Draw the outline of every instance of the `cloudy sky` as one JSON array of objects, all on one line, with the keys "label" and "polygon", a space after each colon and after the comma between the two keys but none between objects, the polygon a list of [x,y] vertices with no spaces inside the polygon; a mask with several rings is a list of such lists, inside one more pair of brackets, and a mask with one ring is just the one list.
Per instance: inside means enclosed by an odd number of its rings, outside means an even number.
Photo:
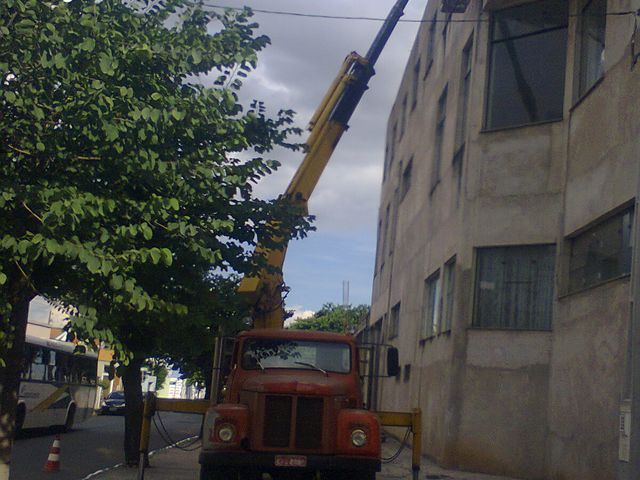
[{"label": "cloudy sky", "polygon": [[[300,311],[317,310],[325,302],[342,303],[342,281],[350,281],[350,304],[370,303],[376,238],[377,212],[383,163],[386,122],[418,27],[418,23],[400,23],[375,67],[377,73],[350,123],[351,127],[340,143],[310,201],[310,213],[316,216],[316,231],[303,240],[290,244],[284,270],[285,280],[291,288],[286,307]],[[305,127],[345,57],[353,49],[364,56],[382,22],[309,18],[260,13],[255,12],[255,21],[260,24],[260,32],[270,37],[272,44],[260,56],[259,68],[246,82],[241,94],[244,101],[254,98],[264,100],[270,109],[290,108],[296,111],[299,125]],[[235,7],[247,6],[259,9],[340,16],[385,17],[396,0],[326,0],[322,2],[295,0],[206,0],[207,4]],[[274,197],[283,192],[302,158],[300,153],[277,152],[272,156],[283,163],[282,168],[258,187],[260,197]],[[421,19],[427,0],[409,0],[404,19]]]}]

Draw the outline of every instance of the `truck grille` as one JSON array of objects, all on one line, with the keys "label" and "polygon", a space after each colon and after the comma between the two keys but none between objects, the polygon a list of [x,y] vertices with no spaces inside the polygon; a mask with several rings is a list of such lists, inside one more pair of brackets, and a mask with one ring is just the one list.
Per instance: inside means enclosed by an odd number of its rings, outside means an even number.
[{"label": "truck grille", "polygon": [[263,442],[265,446],[276,447],[287,447],[289,443],[291,423],[292,398],[284,396],[267,396],[265,403],[265,416]]},{"label": "truck grille", "polygon": [[263,436],[263,443],[265,447],[290,447],[291,429],[295,424],[294,446],[298,449],[319,449],[322,445],[324,402],[322,397],[298,397],[267,395],[265,399],[265,416]]},{"label": "truck grille", "polygon": [[306,449],[316,449],[321,447],[322,435],[323,409],[323,399],[318,397],[299,397],[297,404],[296,427],[296,434],[295,443],[297,448]]}]

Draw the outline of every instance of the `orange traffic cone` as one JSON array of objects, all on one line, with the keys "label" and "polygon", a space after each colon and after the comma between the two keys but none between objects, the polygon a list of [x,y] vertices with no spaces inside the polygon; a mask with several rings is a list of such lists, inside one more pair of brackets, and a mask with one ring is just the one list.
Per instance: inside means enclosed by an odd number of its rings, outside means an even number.
[{"label": "orange traffic cone", "polygon": [[43,468],[43,471],[48,472],[56,472],[60,471],[60,435],[56,435],[46,462]]}]

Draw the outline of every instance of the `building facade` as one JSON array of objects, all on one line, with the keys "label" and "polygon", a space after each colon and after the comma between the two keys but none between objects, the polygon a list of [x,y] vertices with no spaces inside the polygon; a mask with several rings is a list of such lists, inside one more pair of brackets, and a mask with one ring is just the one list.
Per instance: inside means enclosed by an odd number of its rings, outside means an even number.
[{"label": "building facade", "polygon": [[442,1],[429,0],[390,118],[378,226],[378,240],[369,329],[371,337],[399,347],[403,371],[398,377],[380,380],[370,389],[371,406],[382,409],[407,409],[417,406],[423,409],[423,452],[445,466],[530,479],[579,480],[612,480],[627,454],[619,416],[629,394],[627,344],[630,315],[630,280],[636,193],[640,171],[640,35],[637,31],[640,0],[470,0],[464,13],[442,13]]}]

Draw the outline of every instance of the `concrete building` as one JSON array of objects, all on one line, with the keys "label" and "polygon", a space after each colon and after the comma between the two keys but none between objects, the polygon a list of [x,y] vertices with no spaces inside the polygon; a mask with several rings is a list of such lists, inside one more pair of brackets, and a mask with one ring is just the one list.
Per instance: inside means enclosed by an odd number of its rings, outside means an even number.
[{"label": "concrete building", "polygon": [[418,406],[423,409],[424,452],[444,466],[531,479],[578,480],[613,480],[628,454],[621,413],[628,393],[627,341],[630,316],[630,274],[634,204],[640,169],[640,36],[636,14],[640,0],[476,0],[444,3],[468,4],[464,13],[442,13],[442,1],[429,0],[390,118],[379,215],[377,252],[368,338],[399,346],[403,372],[397,377],[372,382],[370,404],[379,409],[406,409]]}]

